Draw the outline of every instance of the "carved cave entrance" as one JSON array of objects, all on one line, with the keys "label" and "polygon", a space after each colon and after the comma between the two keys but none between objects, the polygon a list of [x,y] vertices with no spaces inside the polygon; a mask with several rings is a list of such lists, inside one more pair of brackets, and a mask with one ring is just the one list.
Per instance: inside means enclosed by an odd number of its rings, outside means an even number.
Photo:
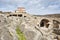
[{"label": "carved cave entrance", "polygon": [[48,25],[49,20],[47,19],[42,19],[40,23],[40,27],[44,27],[44,25],[47,29],[49,27],[49,23]]}]

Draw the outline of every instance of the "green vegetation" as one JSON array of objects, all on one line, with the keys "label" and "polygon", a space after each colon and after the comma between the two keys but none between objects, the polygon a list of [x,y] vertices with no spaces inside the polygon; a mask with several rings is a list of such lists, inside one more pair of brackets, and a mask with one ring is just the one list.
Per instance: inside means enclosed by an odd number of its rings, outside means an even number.
[{"label": "green vegetation", "polygon": [[26,40],[25,36],[24,35],[21,31],[17,25],[16,31],[18,38],[18,40]]}]

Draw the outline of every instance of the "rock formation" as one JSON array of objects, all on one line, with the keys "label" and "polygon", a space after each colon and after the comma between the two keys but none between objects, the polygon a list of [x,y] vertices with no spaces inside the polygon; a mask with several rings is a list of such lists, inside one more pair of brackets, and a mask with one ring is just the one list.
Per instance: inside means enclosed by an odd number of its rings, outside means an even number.
[{"label": "rock formation", "polygon": [[[39,15],[30,15],[30,14],[28,14],[27,12],[25,12],[25,9],[21,8],[21,12],[17,12],[16,10],[15,12],[9,12],[4,14],[4,12],[2,12],[0,13],[0,40],[60,40],[60,14],[59,14],[59,17],[58,14],[56,14],[57,16],[54,15],[52,14],[52,15],[40,15],[40,16]],[[18,11],[20,11],[19,9]],[[22,9],[23,9],[23,10]],[[23,10],[24,10],[24,11]]]}]

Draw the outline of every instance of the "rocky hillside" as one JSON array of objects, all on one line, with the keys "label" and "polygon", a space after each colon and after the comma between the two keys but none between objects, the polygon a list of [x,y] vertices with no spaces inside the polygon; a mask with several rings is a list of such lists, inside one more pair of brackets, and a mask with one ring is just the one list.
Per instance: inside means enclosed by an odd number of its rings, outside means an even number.
[{"label": "rocky hillside", "polygon": [[[38,31],[35,30],[34,27],[36,26],[32,23],[32,20],[35,20],[32,17],[26,17],[25,19],[24,17],[15,17],[15,16],[8,17],[4,15],[0,15],[0,40],[35,40],[34,37],[35,37],[35,35],[37,35],[37,33]],[[31,20],[31,19],[33,19]],[[37,37],[37,36],[36,37]],[[37,40],[37,39],[36,40]]]},{"label": "rocky hillside", "polygon": [[53,17],[60,18],[60,14],[49,14],[47,15],[35,15],[33,16],[42,17]]},{"label": "rocky hillside", "polygon": [[[33,16],[26,16],[22,17],[16,16],[10,16],[8,17],[2,14],[1,16],[0,14],[0,40],[58,40],[53,38],[54,37],[55,37],[57,35],[50,32],[51,29],[47,32],[46,33],[42,30],[41,29],[47,30],[47,28],[43,29],[45,28],[40,28],[39,25],[37,25],[34,23],[38,20],[35,20]],[[53,14],[52,16],[54,16]],[[59,16],[60,18],[60,15]],[[46,35],[45,36],[45,34],[46,34]],[[54,36],[54,35],[55,35],[55,36]]]}]

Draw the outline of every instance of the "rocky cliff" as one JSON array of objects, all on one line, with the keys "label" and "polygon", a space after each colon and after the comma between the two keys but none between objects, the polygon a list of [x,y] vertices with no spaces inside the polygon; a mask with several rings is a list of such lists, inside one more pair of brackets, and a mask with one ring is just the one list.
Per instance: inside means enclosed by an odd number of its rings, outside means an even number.
[{"label": "rocky cliff", "polygon": [[[53,27],[52,29],[53,25],[53,23],[51,21],[55,20],[55,19],[59,21],[60,23],[60,18],[51,18],[53,17],[49,18],[45,17],[46,18],[42,17],[38,17],[26,14],[19,15],[18,13],[18,17],[16,14],[11,15],[13,14],[7,16],[7,14],[0,14],[0,40],[60,40],[60,36],[54,33],[52,33],[53,29],[52,31]],[[48,23],[50,23],[49,26],[49,28],[41,27],[40,25],[40,21],[43,19],[45,19],[52,20]],[[60,35],[60,30],[59,33]],[[22,16],[23,15],[25,16]],[[46,22],[45,21],[45,23],[46,23]],[[50,26],[50,24],[51,24],[51,25]],[[59,25],[60,25],[60,24],[59,23]]]}]

